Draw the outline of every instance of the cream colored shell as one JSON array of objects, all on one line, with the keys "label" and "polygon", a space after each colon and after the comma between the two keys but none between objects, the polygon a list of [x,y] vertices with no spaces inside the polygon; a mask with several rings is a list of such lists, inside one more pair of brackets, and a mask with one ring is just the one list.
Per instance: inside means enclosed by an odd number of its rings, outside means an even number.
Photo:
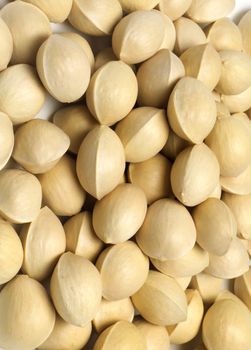
[{"label": "cream colored shell", "polygon": [[8,115],[14,125],[23,123],[34,118],[43,106],[45,99],[45,91],[37,76],[35,69],[32,66],[24,64],[17,65],[11,66],[0,73],[0,110]]},{"label": "cream colored shell", "polygon": [[176,281],[181,287],[184,291],[187,289],[192,279],[192,276],[187,276],[189,277],[176,277],[175,279]]},{"label": "cream colored shell", "polygon": [[36,348],[48,338],[53,329],[55,321],[55,312],[47,293],[43,286],[38,282],[25,275],[18,275],[4,287],[0,294],[0,346],[5,349],[32,350]]},{"label": "cream colored shell", "polygon": [[12,226],[7,222],[1,219],[0,220],[0,264],[1,268],[0,273],[0,285],[4,284],[13,278],[17,274],[21,267],[23,260],[23,250],[21,242],[16,232]]},{"label": "cream colored shell", "polygon": [[160,47],[159,50],[163,49],[167,49],[173,51],[175,45],[176,37],[176,33],[174,25],[171,19],[166,15],[162,12],[159,12],[160,15],[162,15],[165,27],[164,28],[164,36]]},{"label": "cream colored shell", "polygon": [[95,316],[98,310],[101,300],[102,288],[100,274],[94,265],[88,260],[80,256],[78,256],[68,251],[61,256],[51,277],[50,288],[51,296],[55,307],[59,315],[67,322],[77,326],[86,326]]},{"label": "cream colored shell", "polygon": [[221,185],[220,181],[219,181],[215,188],[211,193],[208,198],[214,198],[221,199],[222,191]]},{"label": "cream colored shell", "polygon": [[198,275],[192,277],[192,281],[191,282],[190,287],[198,290],[205,304],[212,304],[215,300],[218,295],[223,288],[224,280],[210,275],[203,272],[199,274],[196,274]]},{"label": "cream colored shell", "polygon": [[168,139],[163,149],[162,148],[162,153],[167,157],[172,160],[174,160],[180,152],[190,145],[189,142],[181,138],[173,132],[171,128],[169,130],[169,134]]},{"label": "cream colored shell", "polygon": [[221,185],[224,191],[234,194],[242,195],[246,195],[251,193],[251,163],[241,174],[235,177],[221,177],[220,180]]},{"label": "cream colored shell", "polygon": [[136,239],[138,244],[144,253],[150,257],[163,261],[168,259],[172,260],[180,258],[186,255],[194,246],[196,238],[196,232],[194,223],[190,214],[186,208],[177,201],[170,199],[162,199],[153,203],[148,209],[144,223],[136,235]]},{"label": "cream colored shell", "polygon": [[150,10],[154,8],[159,2],[159,0],[119,0],[120,3],[122,7],[123,11],[127,12],[131,12],[139,10]]},{"label": "cream colored shell", "polygon": [[221,99],[223,103],[224,103],[231,113],[235,113],[244,112],[251,108],[251,87],[248,88],[248,89],[241,93],[236,95],[221,95]]},{"label": "cream colored shell", "polygon": [[117,59],[117,58],[113,51],[112,47],[109,46],[99,51],[95,57],[95,62],[94,71],[98,70],[101,67],[107,63],[111,61],[116,61]]},{"label": "cream colored shell", "polygon": [[235,295],[239,297],[246,305],[249,309],[250,311],[251,309],[251,270],[249,267],[249,270],[244,274],[236,279],[235,278],[234,287],[234,291]]},{"label": "cream colored shell", "polygon": [[76,167],[79,180],[84,189],[94,197],[100,199],[110,192],[119,184],[125,169],[125,155],[123,146],[119,138],[113,130],[106,126],[97,126],[89,132],[83,141],[79,149]]},{"label": "cream colored shell", "polygon": [[170,19],[174,21],[183,16],[190,6],[191,6],[192,0],[160,0],[158,5],[158,9],[162,12],[166,14]]},{"label": "cream colored shell", "polygon": [[13,40],[12,35],[7,25],[1,17],[0,20],[0,39],[1,43],[0,54],[0,71],[6,69],[11,59],[11,58],[13,51]]},{"label": "cream colored shell", "polygon": [[250,20],[251,16],[251,11],[247,11],[242,17],[240,20],[239,25],[239,29],[240,29],[243,41],[243,45],[244,51],[250,55],[251,53],[251,41],[250,37],[251,31],[251,24]]},{"label": "cream colored shell", "polygon": [[8,116],[4,113],[0,112],[0,147],[1,151],[0,156],[0,171],[6,165],[11,156],[13,150],[14,144],[14,136],[13,125],[11,121]]}]

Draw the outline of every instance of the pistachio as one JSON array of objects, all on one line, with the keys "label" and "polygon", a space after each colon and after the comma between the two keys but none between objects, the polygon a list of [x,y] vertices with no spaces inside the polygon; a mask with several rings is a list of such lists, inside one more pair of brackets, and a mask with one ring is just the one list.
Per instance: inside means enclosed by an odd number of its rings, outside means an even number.
[{"label": "pistachio", "polygon": [[13,40],[12,35],[8,27],[2,18],[0,18],[0,39],[1,43],[0,56],[0,71],[6,69],[11,59],[11,57],[13,53]]},{"label": "pistachio", "polygon": [[231,113],[235,113],[244,112],[251,108],[251,87],[250,87],[241,93],[236,95],[221,95],[221,99],[223,103],[224,103]]},{"label": "pistachio", "polygon": [[192,276],[187,276],[189,277],[176,277],[175,279],[176,281],[181,287],[184,291],[187,289],[192,279]]},{"label": "pistachio", "polygon": [[176,33],[174,25],[170,18],[162,12],[159,12],[162,17],[165,26],[164,29],[164,36],[160,47],[159,50],[163,49],[167,49],[173,51],[175,45],[176,37]]},{"label": "pistachio", "polygon": [[233,177],[221,177],[220,180],[221,185],[224,191],[227,192],[234,194],[241,195],[247,195],[251,193],[251,163],[244,171],[237,176]]},{"label": "pistachio", "polygon": [[162,150],[162,153],[167,157],[172,160],[174,160],[180,152],[184,150],[185,148],[189,146],[189,142],[181,138],[173,132],[171,128],[170,127],[169,132],[168,139],[165,145]]},{"label": "pistachio", "polygon": [[174,21],[183,16],[190,6],[191,6],[192,0],[160,0],[158,6],[159,10],[167,15],[170,19]]},{"label": "pistachio", "polygon": [[0,170],[5,167],[11,156],[13,150],[14,144],[14,137],[13,126],[11,121],[8,116],[4,113],[0,112],[0,147],[1,151],[0,158]]},{"label": "pistachio", "polygon": [[224,280],[210,275],[203,272],[200,273],[195,276],[192,277],[191,285],[190,283],[191,288],[197,289],[199,292],[205,304],[211,304],[215,302],[216,298],[222,289]]}]

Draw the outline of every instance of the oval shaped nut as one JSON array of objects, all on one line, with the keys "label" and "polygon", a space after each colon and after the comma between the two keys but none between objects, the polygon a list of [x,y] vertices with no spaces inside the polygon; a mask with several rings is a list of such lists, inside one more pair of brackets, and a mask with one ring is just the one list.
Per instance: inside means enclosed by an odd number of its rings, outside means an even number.
[{"label": "oval shaped nut", "polygon": [[205,201],[197,206],[194,210],[192,214],[196,228],[197,232],[197,241],[201,247],[210,253],[220,256],[226,254],[233,240],[236,236],[237,232],[237,223],[233,214],[229,208],[224,202],[219,199],[214,198],[210,198]]},{"label": "oval shaped nut", "polygon": [[126,161],[135,163],[144,161],[149,159],[156,155],[164,146],[168,138],[169,128],[165,112],[164,110],[159,109],[152,107],[140,107],[134,109],[121,121],[116,125],[115,131],[121,140],[125,150]]},{"label": "oval shaped nut", "polygon": [[158,11],[162,17],[165,25],[164,30],[164,36],[160,47],[159,50],[163,49],[167,49],[171,51],[173,51],[175,45],[176,37],[176,33],[174,25],[171,19],[166,15],[162,12]]},{"label": "oval shaped nut", "polygon": [[70,12],[72,5],[73,0],[22,0],[36,6],[46,14],[50,21],[56,23],[60,23],[64,22],[67,18]]},{"label": "oval shaped nut", "polygon": [[152,263],[157,270],[165,274],[175,278],[181,278],[196,275],[205,269],[209,264],[209,256],[207,252],[202,249],[196,244],[186,255],[180,258],[173,260],[167,260],[163,261],[155,259],[151,259]]},{"label": "oval shaped nut", "polygon": [[251,271],[249,267],[249,270],[244,274],[235,279],[234,286],[234,291],[235,295],[241,299],[246,305],[249,309],[250,311],[251,309]]},{"label": "oval shaped nut", "polygon": [[243,43],[243,45],[244,51],[250,55],[251,53],[251,39],[250,41],[251,25],[250,21],[251,15],[251,11],[247,11],[242,17],[238,25],[241,32]]},{"label": "oval shaped nut", "polygon": [[118,136],[113,130],[106,126],[97,126],[87,134],[80,147],[77,158],[77,174],[80,182],[84,189],[94,197],[100,199],[113,190],[120,182],[125,170],[125,155],[123,146]]},{"label": "oval shaped nut", "polygon": [[139,87],[138,102],[139,106],[150,106],[154,107],[165,108],[167,103],[167,99],[170,95],[173,88],[177,81],[182,78],[185,74],[184,66],[180,60],[177,56],[167,49],[161,50],[152,57],[146,61],[141,64],[137,72],[137,78]]},{"label": "oval shaped nut", "polygon": [[5,219],[13,223],[27,223],[33,221],[37,216],[39,212],[41,206],[42,196],[42,192],[41,187],[39,182],[35,176],[25,171],[17,169],[6,169],[1,171],[0,176],[0,186],[1,190],[0,203],[0,215]]},{"label": "oval shaped nut", "polygon": [[12,35],[7,25],[1,17],[0,22],[0,39],[1,43],[0,56],[0,71],[6,69],[11,59],[13,52],[13,40]]},{"label": "oval shaped nut", "polygon": [[212,91],[216,86],[220,80],[222,67],[220,55],[218,53],[211,44],[203,44],[190,48],[183,53],[180,58],[185,68],[186,75],[197,79],[203,83]]},{"label": "oval shaped nut", "polygon": [[119,59],[129,64],[136,64],[145,61],[159,51],[165,37],[166,23],[166,19],[160,12],[155,10],[147,11],[142,10],[133,12],[121,19],[115,28],[112,37],[112,45],[114,52]]},{"label": "oval shaped nut", "polygon": [[55,321],[55,312],[50,300],[45,289],[39,282],[24,275],[18,275],[4,287],[0,294],[0,347],[7,349],[17,349],[24,350],[36,348],[48,338],[53,329]]},{"label": "oval shaped nut", "polygon": [[248,88],[248,89],[241,93],[236,95],[221,95],[221,99],[223,103],[224,103],[231,113],[238,113],[247,111],[250,107],[251,109],[251,87]]},{"label": "oval shaped nut", "polygon": [[132,322],[134,315],[134,308],[130,298],[127,298],[119,300],[114,301],[110,301],[102,299],[99,309],[95,316],[93,320],[93,325],[98,333],[102,332],[103,330],[119,321],[125,321]]},{"label": "oval shaped nut", "polygon": [[38,348],[40,350],[53,350],[58,347],[62,350],[76,349],[80,349],[86,345],[91,335],[92,327],[91,321],[86,326],[82,327],[78,327],[66,322],[59,316],[57,316],[55,324],[52,332],[45,342],[41,344]]},{"label": "oval shaped nut", "polygon": [[97,235],[104,243],[115,244],[124,242],[131,238],[140,228],[144,221],[147,209],[147,203],[145,194],[141,188],[132,184],[120,184],[111,192],[95,204],[93,212],[93,226]]},{"label": "oval shaped nut", "polygon": [[39,281],[43,280],[49,276],[53,270],[61,254],[63,254],[66,248],[66,241],[64,229],[60,221],[54,213],[47,207],[43,207],[36,218],[29,224],[23,225],[20,235],[24,250],[24,258],[22,267],[22,271],[31,277]]},{"label": "oval shaped nut", "polygon": [[41,10],[34,6],[23,1],[10,2],[1,9],[1,16],[7,25],[13,37],[13,53],[11,59],[11,64],[25,63],[34,64],[37,52],[41,44],[51,35],[52,31],[48,18]]},{"label": "oval shaped nut", "polygon": [[68,19],[72,26],[82,32],[86,34],[97,36],[103,36],[111,34],[116,23],[121,19],[123,14],[121,6],[118,0],[102,0],[102,6],[98,0],[73,0],[73,5]]},{"label": "oval shaped nut", "polygon": [[85,201],[86,195],[78,180],[76,173],[75,166],[76,168],[75,162],[72,158],[65,154],[56,165],[49,171],[44,174],[37,175],[42,187],[43,197],[44,204],[48,206],[56,215],[61,216],[71,216],[79,213]]},{"label": "oval shaped nut", "polygon": [[165,14],[173,21],[174,21],[183,16],[190,6],[191,6],[192,0],[160,0],[158,5],[158,9]]},{"label": "oval shaped nut", "polygon": [[184,321],[187,316],[187,303],[185,294],[181,287],[173,278],[156,271],[150,270],[146,282],[138,292],[131,297],[134,305],[145,320],[156,325],[163,326],[172,325]]},{"label": "oval shaped nut", "polygon": [[12,226],[7,222],[1,219],[0,220],[0,263],[1,267],[0,276],[0,285],[4,284],[13,278],[17,274],[20,269],[22,265],[23,259],[23,250],[21,242],[16,232]]},{"label": "oval shaped nut", "polygon": [[85,92],[88,86],[90,79],[90,64],[86,54],[79,44],[70,39],[58,34],[53,34],[42,44],[38,51],[36,61],[36,65],[39,76],[44,86],[52,96],[60,102],[67,103],[73,102],[79,99]]},{"label": "oval shaped nut", "polygon": [[221,177],[220,180],[221,185],[224,191],[230,193],[240,195],[246,195],[251,193],[251,164],[239,175],[235,177]]},{"label": "oval shaped nut", "polygon": [[211,91],[199,80],[189,77],[185,77],[178,82],[172,92],[168,104],[167,113],[169,122],[171,127],[176,134],[182,138],[192,143],[199,144],[207,137],[213,128],[216,121],[217,111],[215,102]]},{"label": "oval shaped nut", "polygon": [[65,222],[64,227],[65,232],[66,236],[66,245],[67,251],[70,251],[75,254],[82,256],[87,259],[91,261],[95,261],[98,255],[103,248],[104,244],[97,236],[94,230],[92,223],[92,216],[90,212],[84,211],[72,217]]},{"label": "oval shaped nut", "polygon": [[136,76],[130,67],[122,61],[110,61],[97,70],[92,77],[86,95],[87,104],[89,109],[94,116],[101,124],[112,125],[125,117],[132,109],[136,102],[138,91],[138,86]]},{"label": "oval shaped nut", "polygon": [[127,12],[131,12],[139,10],[150,10],[156,7],[159,2],[159,0],[119,0],[120,3],[122,7],[123,11]]},{"label": "oval shaped nut", "polygon": [[224,279],[230,279],[235,278],[243,274],[248,271],[249,267],[249,256],[246,249],[242,243],[238,238],[232,239],[232,241],[228,250],[224,255],[220,256],[209,254],[209,266],[205,269],[205,273],[211,274],[212,276]]},{"label": "oval shaped nut", "polygon": [[125,349],[146,350],[146,342],[144,337],[134,324],[124,321],[118,321],[113,325],[109,327],[100,334],[94,345],[93,350],[109,350],[111,349],[115,350],[119,350],[123,348]]},{"label": "oval shaped nut", "polygon": [[229,18],[225,17],[217,20],[213,23],[205,28],[204,27],[204,31],[206,35],[208,40],[214,47],[218,51],[228,50],[243,51],[243,44],[241,32],[237,25]]},{"label": "oval shaped nut", "polygon": [[199,292],[205,304],[210,304],[214,303],[216,298],[220,292],[223,288],[224,280],[210,275],[203,272],[200,273],[192,277],[191,284],[190,283],[191,288],[197,289]]},{"label": "oval shaped nut", "polygon": [[170,341],[168,333],[164,326],[160,326],[154,325],[148,322],[141,318],[137,318],[133,323],[137,327],[144,337],[146,341],[147,349],[152,350],[159,350],[161,349],[170,350]]},{"label": "oval shaped nut", "polygon": [[174,52],[179,56],[186,50],[194,46],[205,44],[207,41],[205,34],[199,25],[197,24],[193,21],[185,17],[181,17],[175,21],[174,24],[176,31],[176,41],[174,49]]},{"label": "oval shaped nut", "polygon": [[185,292],[188,306],[187,311],[187,318],[185,321],[181,322],[176,325],[166,327],[170,337],[170,342],[173,344],[184,344],[192,340],[199,332],[204,313],[204,308],[203,301],[201,297],[199,291],[191,289],[187,289]]},{"label": "oval shaped nut", "polygon": [[80,256],[78,256],[68,251],[61,256],[51,277],[50,288],[51,296],[55,307],[59,315],[67,322],[77,326],[86,326],[95,316],[98,310],[101,301],[102,287],[100,274],[94,265],[88,260]]},{"label": "oval shaped nut", "polygon": [[3,169],[11,157],[14,145],[14,136],[13,125],[11,121],[8,116],[4,113],[0,112],[0,147],[1,151],[0,158],[0,170]]},{"label": "oval shaped nut", "polygon": [[215,155],[203,142],[202,144],[189,147],[182,151],[177,157],[173,165],[171,172],[171,183],[173,192],[178,199],[186,206],[195,206],[206,200],[211,194],[219,182],[220,171],[219,164]]},{"label": "oval shaped nut", "polygon": [[230,13],[233,9],[235,4],[235,0],[222,0],[220,3],[216,0],[193,0],[191,5],[186,14],[189,17],[194,21],[198,23],[206,23],[213,22],[223,17],[225,17],[230,14]]},{"label": "oval shaped nut", "polygon": [[169,132],[168,139],[166,143],[161,152],[168,158],[172,160],[174,160],[180,152],[190,145],[189,142],[181,138],[173,132],[173,131],[170,127]]},{"label": "oval shaped nut", "polygon": [[32,66],[24,64],[20,64],[9,67],[0,73],[0,110],[8,115],[14,125],[23,123],[34,118],[43,106],[45,99],[45,91],[37,76],[35,69]]},{"label": "oval shaped nut", "polygon": [[[148,209],[144,223],[136,235],[136,239],[138,244],[144,253],[148,256],[162,261],[165,260],[172,260],[180,258],[186,255],[194,246],[196,238],[196,230],[191,215],[185,207],[177,201],[170,199],[162,199],[153,203]],[[176,242],[180,242],[178,246]]]},{"label": "oval shaped nut", "polygon": [[117,59],[117,58],[113,51],[112,47],[107,47],[99,51],[95,57],[95,61],[94,72],[107,63],[108,63],[111,61],[116,61]]},{"label": "oval shaped nut", "polygon": [[102,282],[102,294],[105,299],[111,301],[124,299],[129,297],[136,293],[142,286],[145,282],[149,271],[149,260],[141,251],[135,243],[131,241],[127,241],[107,248],[100,254],[97,260],[96,265],[100,273]]}]

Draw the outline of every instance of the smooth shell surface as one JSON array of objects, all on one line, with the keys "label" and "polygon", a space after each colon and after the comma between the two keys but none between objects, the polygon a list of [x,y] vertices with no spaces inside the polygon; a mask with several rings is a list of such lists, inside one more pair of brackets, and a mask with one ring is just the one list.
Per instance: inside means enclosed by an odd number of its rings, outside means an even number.
[{"label": "smooth shell surface", "polygon": [[6,69],[10,61],[13,51],[13,40],[12,35],[8,27],[1,17],[0,19],[0,39],[1,43],[0,54],[0,71]]},{"label": "smooth shell surface", "polygon": [[198,290],[205,304],[211,304],[213,303],[220,292],[224,287],[223,285],[224,281],[224,280],[202,272],[202,273],[198,274],[192,278],[191,282],[190,287]]},{"label": "smooth shell surface", "polygon": [[221,185],[224,191],[228,192],[233,194],[246,195],[251,193],[251,163],[241,174],[235,177],[221,177],[220,180]]},{"label": "smooth shell surface", "polygon": [[11,156],[13,150],[14,144],[14,136],[13,125],[11,121],[8,116],[4,113],[0,112],[0,147],[1,151],[0,156],[0,171],[6,165]]},{"label": "smooth shell surface", "polygon": [[236,95],[221,95],[221,99],[223,103],[224,103],[231,113],[235,113],[244,112],[251,108],[251,87],[248,88],[248,89],[241,93]]},{"label": "smooth shell surface", "polygon": [[158,6],[159,10],[166,14],[170,19],[174,21],[183,16],[190,6],[191,6],[192,0],[160,0]]},{"label": "smooth shell surface", "polygon": [[159,0],[119,0],[120,4],[121,4],[122,8],[125,12],[131,12],[139,10],[150,10],[154,8],[159,2]]},{"label": "smooth shell surface", "polygon": [[25,0],[23,1],[27,2],[36,6],[46,14],[50,21],[56,23],[60,23],[64,22],[67,18],[70,12],[72,5],[73,1],[71,0]]}]

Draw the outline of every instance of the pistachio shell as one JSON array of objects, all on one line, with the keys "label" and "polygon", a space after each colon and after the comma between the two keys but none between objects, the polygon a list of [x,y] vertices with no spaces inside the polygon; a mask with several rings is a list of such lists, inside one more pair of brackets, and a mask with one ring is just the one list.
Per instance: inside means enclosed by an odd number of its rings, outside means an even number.
[{"label": "pistachio shell", "polygon": [[64,228],[66,236],[66,243],[67,251],[70,251],[87,259],[91,261],[95,261],[98,255],[102,249],[104,244],[97,236],[93,228],[92,221],[92,216],[90,212],[84,211],[72,217],[64,224]]},{"label": "pistachio shell", "polygon": [[0,20],[0,39],[1,43],[0,54],[0,71],[6,69],[11,59],[11,58],[13,51],[13,40],[12,35],[8,27],[1,17]]},{"label": "pistachio shell", "polygon": [[59,101],[65,103],[73,102],[79,99],[85,92],[88,86],[90,79],[90,64],[87,56],[79,44],[70,39],[58,34],[52,34],[41,46],[38,51],[36,61],[36,65],[39,76],[44,86],[53,97]]},{"label": "pistachio shell", "polygon": [[88,260],[80,256],[74,255],[71,251],[63,254],[60,258],[52,275],[50,285],[51,296],[55,307],[60,316],[67,322],[77,326],[86,326],[95,316],[100,304],[102,290],[100,274],[94,265]]},{"label": "pistachio shell", "polygon": [[250,311],[251,309],[251,270],[249,267],[249,270],[244,274],[236,279],[235,278],[234,287],[234,291],[235,295],[239,297],[246,305],[249,309]]},{"label": "pistachio shell", "polygon": [[49,276],[53,270],[61,254],[64,253],[66,246],[66,240],[63,227],[60,221],[54,213],[47,207],[43,207],[36,218],[29,224],[24,225],[21,230],[20,237],[22,241],[24,249],[24,258],[22,267],[22,271],[31,277],[37,280],[42,280]]},{"label": "pistachio shell", "polygon": [[52,331],[55,323],[55,311],[45,290],[41,284],[25,275],[18,275],[4,287],[0,294],[0,346],[7,350],[11,349],[28,350],[32,350],[38,346],[46,340]]},{"label": "pistachio shell", "polygon": [[101,124],[112,125],[125,117],[132,109],[135,104],[137,98],[138,88],[136,76],[130,67],[122,61],[110,61],[97,70],[92,77],[86,95],[86,100],[89,109],[94,116]]},{"label": "pistachio shell", "polygon": [[196,244],[186,255],[180,258],[173,260],[168,260],[162,261],[155,259],[151,259],[152,263],[156,269],[165,274],[171,276],[175,278],[186,277],[196,275],[205,269],[209,264],[209,257],[207,252],[203,250]]},{"label": "pistachio shell", "polygon": [[8,116],[4,113],[0,112],[0,147],[1,151],[0,158],[0,171],[6,165],[11,156],[13,150],[14,144],[14,137],[13,126],[11,121]]},{"label": "pistachio shell", "polygon": [[183,290],[185,291],[189,285],[192,279],[192,276],[187,276],[189,277],[177,277],[175,278],[176,282],[180,285]]},{"label": "pistachio shell", "polygon": [[42,187],[43,197],[44,204],[48,206],[56,215],[63,216],[69,216],[77,214],[81,209],[84,203],[86,195],[84,191],[80,185],[76,174],[75,165],[75,161],[67,155],[64,155],[56,165],[49,171],[47,173],[38,175],[38,178],[40,182]]},{"label": "pistachio shell", "polygon": [[221,99],[223,103],[224,103],[231,113],[245,112],[246,111],[250,108],[251,108],[251,87],[248,88],[248,89],[241,93],[236,95],[221,95]]},{"label": "pistachio shell", "polygon": [[131,12],[139,10],[150,10],[154,8],[158,4],[160,0],[119,0],[120,3],[122,7],[123,11],[127,12]]},{"label": "pistachio shell", "polygon": [[164,110],[159,109],[152,107],[140,107],[134,109],[121,121],[117,125],[115,129],[116,132],[120,138],[125,149],[126,161],[131,162],[141,162],[151,158],[157,154],[164,146],[168,138],[169,130],[166,115]]},{"label": "pistachio shell", "polygon": [[167,15],[170,19],[174,21],[183,16],[190,6],[191,6],[192,0],[160,0],[158,7],[159,10]]},{"label": "pistachio shell", "polygon": [[249,265],[249,257],[245,247],[238,238],[233,239],[229,248],[225,255],[221,256],[210,254],[209,257],[209,266],[205,270],[205,272],[210,274],[215,277],[226,279],[230,279],[235,278],[239,276],[248,271]]},{"label": "pistachio shell", "polygon": [[223,282],[225,281],[221,279],[202,272],[203,273],[197,274],[198,275],[192,277],[192,280],[190,285],[192,289],[193,288],[198,290],[205,304],[212,304],[223,287]]},{"label": "pistachio shell", "polygon": [[145,338],[146,340],[147,350],[158,350],[162,349],[165,350],[169,350],[170,348],[170,343],[169,336],[165,328],[166,327],[154,325],[146,321],[141,318],[139,318],[134,321],[134,324],[139,330]]},{"label": "pistachio shell", "polygon": [[186,206],[194,206],[200,204],[208,198],[219,182],[219,165],[217,159],[212,151],[204,144],[200,144],[185,149],[178,155],[173,165],[171,172],[171,181],[172,189],[176,197]]},{"label": "pistachio shell", "polygon": [[174,133],[170,127],[169,132],[168,139],[163,149],[162,148],[162,153],[167,157],[172,160],[174,160],[180,152],[184,150],[185,148],[189,146],[189,142],[181,138]]},{"label": "pistachio shell", "polygon": [[162,49],[169,49],[167,50],[173,51],[175,45],[176,37],[176,33],[174,25],[171,19],[166,15],[162,12],[159,12],[163,19],[164,23],[164,36],[160,47],[159,50]]},{"label": "pistachio shell", "polygon": [[199,331],[203,316],[204,312],[204,308],[202,298],[197,290],[189,289],[185,291],[188,306],[187,311],[187,319],[184,321],[176,325],[167,327],[167,330],[170,336],[170,342],[173,344],[182,344],[186,343],[195,338]]},{"label": "pistachio shell", "polygon": [[251,28],[251,24],[250,20],[251,16],[251,11],[246,11],[240,20],[239,25],[238,25],[242,35],[244,51],[250,55],[251,53],[251,42],[250,38]]},{"label": "pistachio shell", "polygon": [[138,103],[142,106],[150,106],[154,107],[165,108],[167,103],[167,99],[171,93],[172,90],[177,81],[185,75],[185,72],[183,64],[177,56],[167,49],[161,50],[152,57],[140,65],[137,74],[137,78],[139,86]]},{"label": "pistachio shell", "polygon": [[244,171],[237,176],[235,177],[221,177],[220,180],[221,185],[224,191],[227,192],[234,194],[242,195],[246,195],[251,193],[251,163]]},{"label": "pistachio shell", "polygon": [[94,71],[98,70],[101,67],[107,63],[111,61],[116,61],[117,59],[117,58],[114,53],[112,47],[107,47],[102,50],[98,52],[95,58],[95,64]]},{"label": "pistachio shell", "polygon": [[106,126],[97,126],[87,134],[79,149],[77,160],[77,174],[80,182],[84,189],[94,197],[100,199],[113,190],[119,183],[124,173],[125,167],[125,155],[123,146],[119,138],[113,130]]},{"label": "pistachio shell", "polygon": [[171,94],[168,104],[167,112],[170,125],[173,130],[177,135],[186,140],[193,143],[198,144],[202,143],[205,138],[206,138],[213,128],[216,120],[217,113],[215,101],[209,89],[199,80],[189,77],[184,77],[176,85]]},{"label": "pistachio shell", "polygon": [[240,298],[228,290],[224,289],[222,290],[221,290],[217,296],[216,300],[215,301],[217,302],[223,300],[231,300],[238,304],[242,309],[244,307],[247,311],[247,308],[243,302],[242,302]]},{"label": "pistachio shell", "polygon": [[165,36],[166,18],[159,11],[153,10],[150,11],[140,10],[131,13],[123,18],[117,25],[114,30],[112,38],[112,44],[114,52],[119,59],[129,64],[134,64],[142,62],[154,55],[161,47]]},{"label": "pistachio shell", "polygon": [[111,350],[109,349],[117,350],[126,349],[143,350],[147,350],[146,346],[146,342],[143,336],[140,331],[136,327],[136,326],[129,322],[123,321],[119,321],[114,324],[101,333],[96,342],[92,350]]},{"label": "pistachio shell", "polygon": [[221,184],[219,181],[215,188],[211,193],[209,196],[209,198],[214,198],[221,199],[222,191]]},{"label": "pistachio shell", "polygon": [[14,125],[26,122],[27,121],[33,119],[43,106],[45,99],[45,91],[38,78],[35,69],[31,66],[24,64],[20,64],[9,67],[0,73],[0,110],[8,115]]},{"label": "pistachio shell", "polygon": [[30,222],[34,220],[38,214],[41,206],[42,194],[41,187],[38,181],[35,176],[25,171],[17,169],[6,169],[1,171],[0,176],[0,186],[1,190],[0,203],[0,215],[5,219],[11,222],[16,223],[25,223]]},{"label": "pistachio shell", "polygon": [[1,219],[0,220],[0,264],[1,268],[0,273],[0,285],[4,284],[13,278],[17,274],[21,267],[23,259],[23,251],[21,242],[16,232],[12,226],[7,222]]},{"label": "pistachio shell", "polygon": [[136,239],[138,244],[145,254],[152,258],[160,260],[172,260],[180,258],[186,255],[194,246],[196,237],[196,230],[191,215],[185,207],[177,201],[170,199],[162,199],[153,203],[148,209],[144,223],[136,235]]},{"label": "pistachio shell", "polygon": [[57,316],[54,328],[52,332],[45,342],[38,347],[39,350],[54,350],[58,348],[61,350],[75,350],[80,349],[85,346],[91,336],[92,326],[91,322],[87,323],[86,327],[78,327],[64,321],[61,317]]},{"label": "pistachio shell", "polygon": [[144,319],[154,324],[161,326],[165,326],[175,324],[184,321],[187,316],[187,304],[185,294],[181,287],[174,279],[159,272],[150,270],[147,280],[140,290],[132,296],[133,303]]},{"label": "pistachio shell", "polygon": [[214,198],[210,198],[205,201],[196,207],[193,212],[193,217],[197,232],[197,241],[201,247],[210,253],[220,256],[226,254],[233,240],[236,236],[237,232],[237,223],[233,214],[229,208],[224,202],[219,199]]}]

